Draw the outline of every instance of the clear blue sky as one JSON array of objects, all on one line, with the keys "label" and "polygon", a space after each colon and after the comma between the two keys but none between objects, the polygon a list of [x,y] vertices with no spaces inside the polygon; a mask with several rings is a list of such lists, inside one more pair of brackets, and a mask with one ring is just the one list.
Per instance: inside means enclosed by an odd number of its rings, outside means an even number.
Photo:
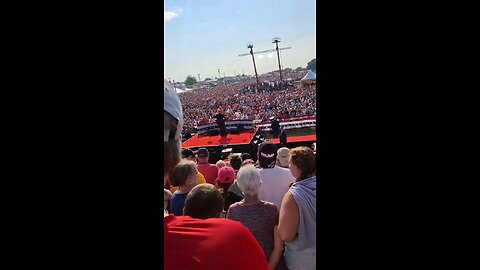
[{"label": "clear blue sky", "polygon": [[[168,0],[164,0],[164,33],[165,37],[164,50],[165,78],[183,82],[188,75],[196,76],[199,72],[202,80],[207,77],[219,76],[216,69],[220,69],[221,75],[245,74],[254,75],[253,66],[251,56],[238,57],[238,54],[250,52],[245,45],[250,42],[254,44],[254,51],[274,49],[275,45],[271,43],[272,37],[280,37],[283,41],[278,45],[283,48],[291,45],[292,49],[281,52],[282,68],[295,68],[299,66],[306,67],[307,62],[316,57],[316,5],[314,0]],[[261,56],[255,55],[258,74],[278,70],[276,54],[266,55]]]}]

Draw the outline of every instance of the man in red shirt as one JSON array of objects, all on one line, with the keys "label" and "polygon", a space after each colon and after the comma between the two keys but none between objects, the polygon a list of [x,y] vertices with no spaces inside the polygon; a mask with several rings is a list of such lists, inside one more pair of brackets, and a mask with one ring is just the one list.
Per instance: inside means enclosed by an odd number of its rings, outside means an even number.
[{"label": "man in red shirt", "polygon": [[218,175],[218,171],[219,169],[217,165],[208,163],[209,157],[209,153],[207,149],[205,148],[200,148],[197,153],[198,162],[197,167],[198,171],[203,174],[207,183],[209,183],[215,185],[215,180],[217,179]]},{"label": "man in red shirt", "polygon": [[[164,211],[164,269],[169,270],[195,269],[199,270],[230,269],[239,270],[243,269],[268,270],[268,265],[264,254],[257,241],[248,229],[238,222],[222,218],[197,219],[186,216],[177,217]],[[164,79],[164,177],[180,162],[180,136],[183,123],[183,115],[180,101],[172,85]]]}]

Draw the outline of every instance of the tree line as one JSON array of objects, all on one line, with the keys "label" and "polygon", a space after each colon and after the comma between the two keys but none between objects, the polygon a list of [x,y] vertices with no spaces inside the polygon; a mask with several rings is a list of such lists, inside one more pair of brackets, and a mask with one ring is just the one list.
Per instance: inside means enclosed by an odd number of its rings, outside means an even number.
[{"label": "tree line", "polygon": [[[294,71],[292,68],[285,68],[284,71],[287,72],[291,72],[295,71],[296,72],[308,70],[316,71],[316,58],[308,62],[306,68],[301,67],[297,67]],[[184,84],[188,87],[190,87],[197,83],[197,80],[194,76],[188,75],[185,80]],[[208,80],[207,79],[211,80],[212,79],[208,78],[204,80]]]}]

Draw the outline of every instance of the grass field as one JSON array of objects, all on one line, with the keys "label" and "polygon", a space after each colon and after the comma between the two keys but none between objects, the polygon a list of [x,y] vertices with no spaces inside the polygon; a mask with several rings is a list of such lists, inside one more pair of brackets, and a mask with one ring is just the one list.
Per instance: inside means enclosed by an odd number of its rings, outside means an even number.
[{"label": "grass field", "polygon": [[[288,137],[303,136],[314,135],[316,134],[316,130],[311,128],[304,128],[302,129],[286,130],[287,136]],[[265,133],[264,134],[266,139],[270,139],[273,138],[272,133],[268,132],[267,132]]]}]

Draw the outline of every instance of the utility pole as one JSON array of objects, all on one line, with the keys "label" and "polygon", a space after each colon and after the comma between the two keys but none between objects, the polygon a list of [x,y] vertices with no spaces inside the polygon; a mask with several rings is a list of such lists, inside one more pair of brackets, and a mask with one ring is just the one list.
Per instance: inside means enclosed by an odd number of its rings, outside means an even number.
[{"label": "utility pole", "polygon": [[259,85],[259,81],[257,72],[256,67],[254,56],[253,49],[253,44],[249,43],[251,44],[246,45],[248,46],[246,47],[250,49],[250,53],[252,56],[252,57],[254,68],[257,84],[258,85]]},{"label": "utility pole", "polygon": [[282,41],[281,40],[279,37],[276,37],[272,39],[272,43],[275,43],[276,45],[276,49],[277,53],[278,61],[280,76],[280,81],[282,81],[282,73],[280,60],[279,53],[278,43]]}]

